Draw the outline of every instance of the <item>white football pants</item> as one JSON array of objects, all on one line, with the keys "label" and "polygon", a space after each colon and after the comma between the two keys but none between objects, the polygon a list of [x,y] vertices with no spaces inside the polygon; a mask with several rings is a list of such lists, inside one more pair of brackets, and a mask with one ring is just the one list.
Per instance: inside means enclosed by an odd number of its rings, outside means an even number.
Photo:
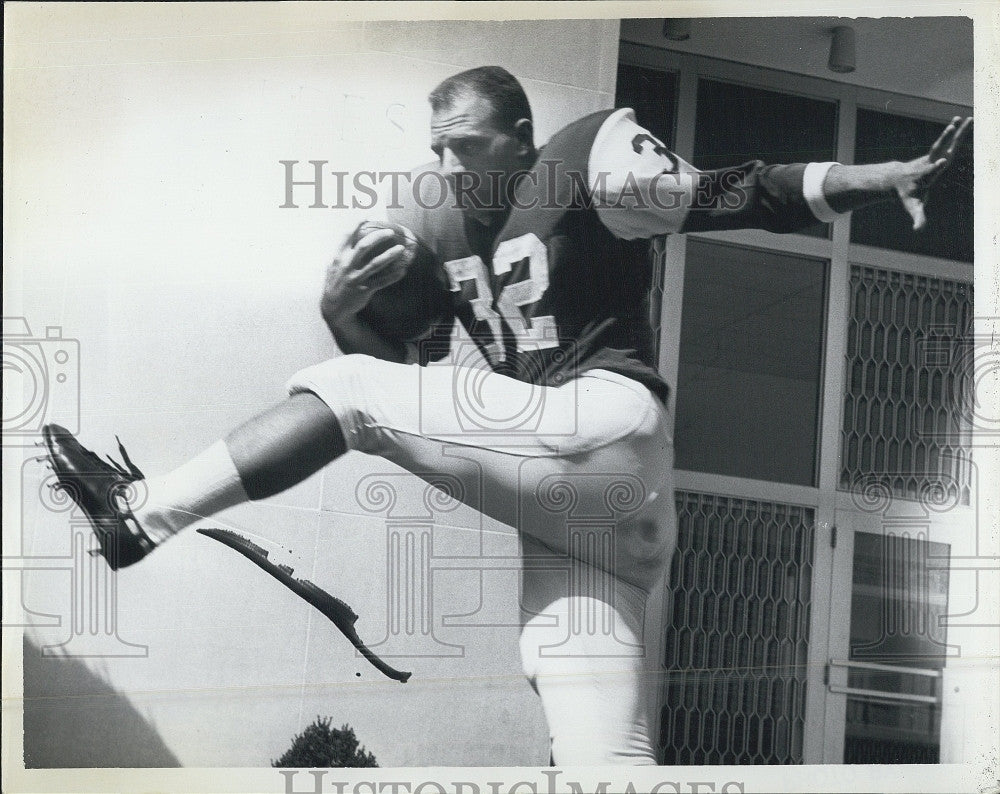
[{"label": "white football pants", "polygon": [[289,379],[289,393],[310,392],[322,399],[337,417],[349,448],[385,458],[432,483],[436,474],[455,478],[466,486],[458,489],[461,500],[488,516],[519,530],[523,553],[521,655],[525,674],[540,696],[549,727],[552,758],[556,765],[654,764],[652,711],[655,705],[658,662],[646,652],[646,631],[662,631],[660,626],[644,627],[647,594],[662,584],[676,540],[672,484],[673,451],[670,418],[661,403],[643,385],[616,373],[594,369],[558,387],[532,385],[482,368],[442,365],[397,364],[362,355],[346,355],[306,368]]}]

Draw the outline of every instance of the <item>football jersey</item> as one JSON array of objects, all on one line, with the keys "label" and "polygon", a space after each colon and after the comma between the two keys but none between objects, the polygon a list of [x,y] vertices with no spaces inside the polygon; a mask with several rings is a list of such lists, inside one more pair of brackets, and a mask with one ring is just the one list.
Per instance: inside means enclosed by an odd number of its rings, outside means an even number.
[{"label": "football jersey", "polygon": [[[631,109],[596,112],[561,129],[539,152],[533,167],[515,181],[510,210],[485,223],[459,210],[452,194],[429,195],[442,189],[442,182],[418,177],[432,165],[413,172],[413,184],[430,185],[430,189],[389,210],[390,219],[412,229],[442,260],[450,282],[456,316],[493,369],[528,382],[557,386],[586,371],[600,368],[621,374],[642,383],[665,402],[670,390],[652,362],[654,343],[649,314],[652,268],[649,238],[660,234],[698,230],[754,227],[788,231],[836,216],[822,198],[821,182],[831,164],[774,166],[755,161],[729,169],[701,172],[682,160],[635,122]],[[418,345],[420,363],[442,358],[449,341],[432,336]]]}]

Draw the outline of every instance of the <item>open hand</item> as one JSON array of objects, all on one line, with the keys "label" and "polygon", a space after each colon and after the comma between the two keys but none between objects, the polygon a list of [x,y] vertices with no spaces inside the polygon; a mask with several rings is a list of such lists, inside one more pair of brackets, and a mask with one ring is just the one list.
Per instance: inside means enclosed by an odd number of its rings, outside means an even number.
[{"label": "open hand", "polygon": [[919,230],[926,225],[925,202],[931,186],[951,164],[973,119],[955,116],[926,154],[906,163],[901,163],[899,177],[893,181],[896,191],[903,205],[913,220],[913,230]]}]

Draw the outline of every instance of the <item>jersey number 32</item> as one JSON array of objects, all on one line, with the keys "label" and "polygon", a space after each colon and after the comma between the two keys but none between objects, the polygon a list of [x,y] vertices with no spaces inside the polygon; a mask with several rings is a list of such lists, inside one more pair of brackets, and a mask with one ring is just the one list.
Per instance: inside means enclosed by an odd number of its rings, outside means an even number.
[{"label": "jersey number 32", "polygon": [[445,262],[444,266],[450,278],[453,291],[460,291],[467,284],[473,287],[470,302],[476,320],[487,322],[494,338],[483,345],[490,364],[505,362],[502,325],[506,325],[515,338],[518,352],[559,347],[554,316],[531,316],[530,307],[539,300],[549,286],[547,248],[535,234],[530,233],[500,243],[493,257],[493,275],[500,276],[509,273],[516,264],[528,260],[527,278],[504,285],[498,296],[494,296],[488,271],[482,259],[477,255]]}]

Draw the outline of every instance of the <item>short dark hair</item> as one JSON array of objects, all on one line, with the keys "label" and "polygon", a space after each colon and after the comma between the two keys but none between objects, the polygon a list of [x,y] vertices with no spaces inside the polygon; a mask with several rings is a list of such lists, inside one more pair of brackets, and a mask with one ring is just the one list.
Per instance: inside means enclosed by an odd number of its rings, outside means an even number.
[{"label": "short dark hair", "polygon": [[465,92],[470,92],[489,101],[493,109],[494,119],[498,126],[512,129],[519,119],[532,119],[530,106],[524,90],[516,78],[505,69],[498,66],[482,66],[458,73],[441,82],[429,95],[429,100],[432,110],[436,111],[450,106],[457,96]]}]

